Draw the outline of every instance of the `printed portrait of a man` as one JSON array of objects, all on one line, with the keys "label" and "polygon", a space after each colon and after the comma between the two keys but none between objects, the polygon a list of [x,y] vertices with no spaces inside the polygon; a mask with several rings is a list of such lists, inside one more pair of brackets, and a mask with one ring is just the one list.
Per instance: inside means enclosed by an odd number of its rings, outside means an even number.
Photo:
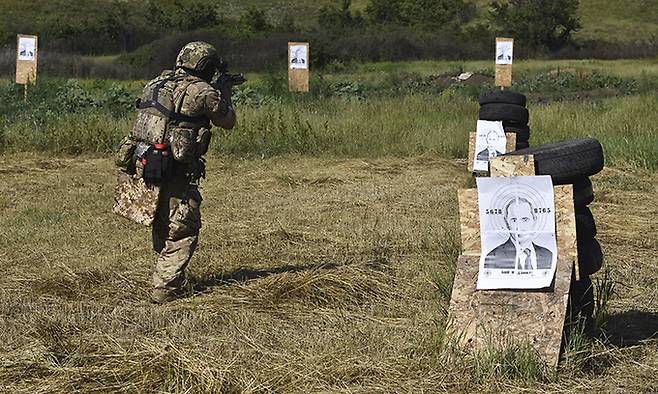
[{"label": "printed portrait of a man", "polygon": [[308,69],[308,53],[306,45],[294,45],[290,47],[290,58],[289,63],[291,69]]},{"label": "printed portrait of a man", "polygon": [[506,153],[506,137],[502,121],[497,121],[477,120],[476,137],[474,147],[470,154],[473,161],[473,171],[489,171],[489,163],[492,158]]},{"label": "printed portrait of a man", "polygon": [[22,56],[29,57],[33,57],[34,55],[33,49],[29,47],[27,45],[22,47],[21,46],[19,54]]},{"label": "printed portrait of a man", "polygon": [[292,64],[305,64],[306,62],[306,58],[305,60],[303,50],[302,48],[298,48],[293,52],[293,57],[291,61]]},{"label": "printed portrait of a man", "polygon": [[483,150],[477,153],[477,160],[482,161],[488,161],[492,158],[503,154],[503,152],[498,151],[496,147],[500,138],[499,133],[495,130],[493,130],[488,132],[486,137],[487,147]]},{"label": "printed portrait of a man", "polygon": [[513,58],[513,43],[510,41],[503,41],[497,42],[496,49],[496,64],[508,65],[512,64]]},{"label": "printed portrait of a man", "polygon": [[531,201],[521,197],[516,197],[509,200],[503,208],[504,221],[509,234],[507,241],[501,244],[489,252],[485,257],[484,268],[498,269],[541,270],[551,268],[553,255],[550,250],[534,243],[537,226],[537,216]]},{"label": "printed portrait of a man", "polygon": [[36,41],[31,38],[21,37],[19,40],[18,56],[19,60],[35,60],[36,45]]}]

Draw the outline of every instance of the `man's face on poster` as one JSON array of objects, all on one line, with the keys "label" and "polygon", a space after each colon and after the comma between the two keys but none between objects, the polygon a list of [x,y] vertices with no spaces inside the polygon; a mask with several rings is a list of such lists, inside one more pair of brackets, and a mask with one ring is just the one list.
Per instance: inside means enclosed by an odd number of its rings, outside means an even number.
[{"label": "man's face on poster", "polygon": [[531,241],[534,237],[534,233],[536,221],[531,204],[527,200],[519,199],[511,202],[508,206],[505,213],[505,221],[510,232],[510,236],[515,240],[521,244],[524,244]]},{"label": "man's face on poster", "polygon": [[490,131],[487,135],[486,139],[487,145],[490,148],[494,148],[494,147],[497,142],[499,137],[495,131]]}]

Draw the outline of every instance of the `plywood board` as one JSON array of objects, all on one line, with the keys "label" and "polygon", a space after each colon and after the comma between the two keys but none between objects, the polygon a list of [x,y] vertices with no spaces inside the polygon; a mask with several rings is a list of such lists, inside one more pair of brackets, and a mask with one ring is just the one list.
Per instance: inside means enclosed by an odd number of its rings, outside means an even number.
[{"label": "plywood board", "polygon": [[575,280],[580,280],[577,251],[576,223],[574,202],[573,197],[573,185],[554,186],[556,225],[557,223],[556,232],[558,251],[558,258],[567,261],[574,261]]},{"label": "plywood board", "polygon": [[506,135],[506,152],[516,151],[516,133],[505,133]]},{"label": "plywood board", "polygon": [[[294,92],[309,92],[309,83],[310,71],[308,63],[310,62],[310,51],[309,44],[304,42],[288,42],[288,61],[289,87],[289,91]],[[306,49],[306,60],[307,64],[305,69],[298,69],[292,68],[290,64],[293,53],[291,48],[295,46],[304,46]]]},{"label": "plywood board", "polygon": [[479,256],[462,256],[458,259],[449,311],[449,332],[458,339],[461,346],[470,351],[482,349],[509,340],[522,343],[529,343],[549,366],[557,368],[567,305],[572,269],[572,262],[558,259],[555,279],[551,291],[476,291],[479,263]]},{"label": "plywood board", "polygon": [[478,196],[477,189],[462,189],[458,191],[458,197],[460,224],[462,247],[462,255],[477,256],[481,255],[480,226],[478,204]]},{"label": "plywood board", "polygon": [[[476,290],[481,250],[478,199],[477,189],[460,189],[458,195],[462,244],[462,254],[458,259],[449,310],[450,332],[466,350],[478,350],[490,345],[500,345],[503,341],[511,340],[529,343],[550,367],[557,367],[573,268],[577,253],[572,185],[555,186],[556,232],[558,248],[558,260],[555,278],[551,288],[538,291],[480,291]],[[492,176],[534,175],[534,162],[532,156],[505,156],[492,160]]]},{"label": "plywood board", "polygon": [[477,133],[476,132],[473,132],[469,133],[469,143],[468,150],[467,163],[467,167],[468,171],[472,173],[474,169],[474,153]]},{"label": "plywood board", "polygon": [[496,65],[495,74],[495,86],[504,87],[512,87],[512,65]]},{"label": "plywood board", "polygon": [[[36,83],[37,74],[38,52],[38,37],[29,35],[17,35],[17,44],[16,67],[16,84],[23,84]],[[32,60],[25,60],[25,53],[21,53],[26,49],[21,45],[22,39],[30,40],[34,40],[34,46],[29,56]]]},{"label": "plywood board", "polygon": [[490,162],[490,171],[492,177],[521,176],[531,176],[535,175],[534,155],[525,155],[523,156],[501,156],[493,158]]},{"label": "plywood board", "polygon": [[[473,161],[475,147],[476,141],[476,132],[471,132],[469,135],[469,140],[468,155],[467,168],[469,172],[474,172],[473,169],[474,166]],[[516,133],[506,133],[506,152],[510,152],[516,150]]]}]

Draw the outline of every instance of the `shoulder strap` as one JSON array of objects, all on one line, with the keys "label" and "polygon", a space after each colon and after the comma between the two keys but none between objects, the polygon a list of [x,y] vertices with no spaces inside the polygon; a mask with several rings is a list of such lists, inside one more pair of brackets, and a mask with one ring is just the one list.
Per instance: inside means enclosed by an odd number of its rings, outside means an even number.
[{"label": "shoulder strap", "polygon": [[[175,110],[178,114],[182,112],[182,108],[185,98],[188,94],[187,90],[190,86],[199,81],[192,78],[188,78],[178,86],[180,93],[178,97],[179,98],[173,97]],[[204,121],[205,119],[204,115],[197,118],[203,118]]]}]

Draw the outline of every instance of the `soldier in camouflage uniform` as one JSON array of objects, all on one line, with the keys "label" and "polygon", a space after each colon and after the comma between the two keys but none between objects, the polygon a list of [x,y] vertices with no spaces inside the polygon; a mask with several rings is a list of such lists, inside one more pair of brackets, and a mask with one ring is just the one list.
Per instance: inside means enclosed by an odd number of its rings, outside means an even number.
[{"label": "soldier in camouflage uniform", "polygon": [[[154,123],[144,122],[146,130],[140,133],[134,131],[129,138],[148,141],[135,141],[150,144],[164,142],[168,145],[175,161],[171,175],[159,182],[160,194],[152,225],[152,237],[154,249],[158,255],[153,274],[154,289],[152,295],[153,302],[162,303],[177,297],[182,293],[185,280],[185,270],[196,248],[201,224],[200,206],[202,199],[197,186],[205,166],[202,157],[207,151],[211,136],[211,124],[227,129],[232,129],[237,119],[231,103],[231,85],[214,88],[210,83],[220,61],[214,46],[203,42],[193,42],[184,46],[177,57],[175,71],[164,71],[160,76],[149,82],[145,88],[143,97],[137,106],[142,110],[153,112],[153,108],[168,115],[165,119],[166,126],[161,138],[152,138]],[[157,107],[158,96],[164,96],[169,91],[171,109]],[[137,159],[136,165],[138,175],[140,163]],[[143,135],[139,139],[134,135]],[[138,113],[137,124],[140,118]]]}]

